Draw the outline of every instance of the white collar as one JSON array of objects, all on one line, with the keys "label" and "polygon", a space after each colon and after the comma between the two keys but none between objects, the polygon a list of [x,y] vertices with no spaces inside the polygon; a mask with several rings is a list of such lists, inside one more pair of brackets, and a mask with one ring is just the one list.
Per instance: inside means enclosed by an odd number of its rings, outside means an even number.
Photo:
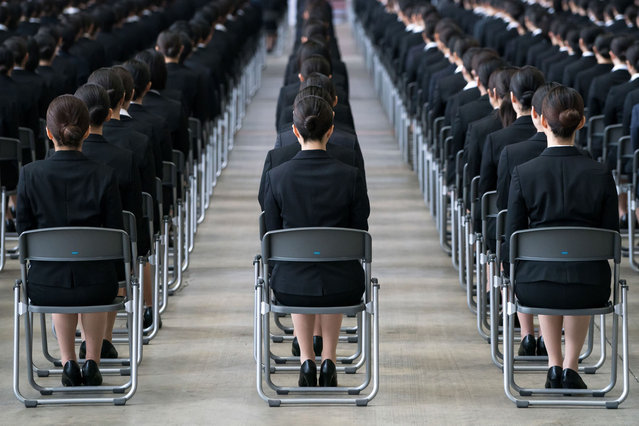
[{"label": "white collar", "polygon": [[219,23],[215,25],[215,29],[221,31],[226,32],[227,28],[226,30],[226,27],[222,24]]},{"label": "white collar", "polygon": [[637,79],[638,77],[639,79],[639,73],[636,73],[632,75],[629,81],[631,81],[631,82]]},{"label": "white collar", "polygon": [[4,31],[8,31],[8,26],[7,28],[4,24],[0,24],[0,30]]},{"label": "white collar", "polygon": [[559,52],[567,52],[568,50],[568,48],[564,46],[563,46],[559,48]]},{"label": "white collar", "polygon": [[424,47],[424,51],[431,50],[429,49],[437,48],[437,43],[435,42],[428,42]]},{"label": "white collar", "polygon": [[125,21],[128,23],[135,23],[139,21],[141,19],[138,16],[134,15],[134,16],[127,17]]},{"label": "white collar", "polygon": [[582,53],[582,57],[590,57],[594,56],[594,53],[589,51]]},{"label": "white collar", "polygon": [[534,36],[538,35],[542,33],[542,30],[540,28],[536,28],[533,32],[532,30],[532,35]]},{"label": "white collar", "polygon": [[510,30],[515,29],[519,27],[519,24],[515,22],[511,22],[507,27],[507,30]]},{"label": "white collar", "polygon": [[130,114],[129,115],[128,111],[122,108],[120,110],[120,116],[124,116],[127,117],[132,118]]},{"label": "white collar", "polygon": [[462,66],[457,66],[457,67],[454,72],[455,74],[460,73],[462,72],[463,68]]},{"label": "white collar", "polygon": [[620,70],[626,70],[628,69],[626,65],[624,64],[618,64],[620,65],[616,65],[612,68],[611,72],[614,72]]},{"label": "white collar", "polygon": [[414,28],[415,25],[411,23],[412,24],[410,24],[405,27],[405,31],[408,32],[412,32]]},{"label": "white collar", "polygon": [[161,95],[159,91],[155,89],[150,89],[149,92],[159,95]]},{"label": "white collar", "polygon": [[468,82],[466,86],[463,89],[464,91],[467,90],[474,88],[477,88],[477,84],[475,80]]},{"label": "white collar", "polygon": [[424,31],[424,27],[416,24],[413,29],[412,32],[418,34],[423,32]]}]

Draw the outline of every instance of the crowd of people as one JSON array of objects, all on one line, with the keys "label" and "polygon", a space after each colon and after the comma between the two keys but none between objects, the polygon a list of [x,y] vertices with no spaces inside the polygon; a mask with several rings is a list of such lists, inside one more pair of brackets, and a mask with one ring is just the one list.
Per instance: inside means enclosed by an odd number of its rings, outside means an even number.
[{"label": "crowd of people", "polygon": [[[35,154],[24,144],[21,162],[16,158],[0,162],[0,183],[9,192],[17,190],[9,201],[5,226],[9,232],[64,226],[87,226],[123,229],[123,209],[134,214],[136,221],[138,254],[145,257],[151,251],[150,219],[158,231],[160,215],[169,214],[170,203],[144,217],[143,192],[157,201],[157,178],[163,178],[163,161],[173,161],[173,150],[181,151],[188,160],[204,137],[189,137],[189,116],[198,119],[204,128],[218,120],[245,65],[258,48],[263,15],[259,5],[248,1],[220,0],[129,0],[107,1],[61,0],[4,1],[0,6],[0,136],[18,139],[24,127],[34,134]],[[122,273],[113,262],[71,263],[33,262],[29,266],[27,291],[32,303],[43,305],[76,306],[109,304],[114,300]],[[61,354],[63,386],[99,385],[103,382],[99,366],[101,358],[119,358],[111,339],[116,313],[81,314],[82,344],[76,357],[75,338],[78,314],[54,314],[54,323]],[[152,302],[151,265],[145,264],[144,328],[153,322]],[[76,360],[85,360],[82,369]]]},{"label": "crowd of people", "polygon": [[[355,7],[357,17],[411,117],[441,118],[450,131],[449,149],[444,154],[444,176],[448,190],[456,184],[463,171],[455,160],[460,150],[469,180],[479,175],[479,196],[496,190],[498,208],[507,210],[505,245],[501,251],[504,273],[508,274],[508,240],[517,230],[555,226],[582,226],[618,230],[636,215],[627,211],[625,199],[618,196],[611,170],[618,166],[614,145],[603,148],[603,137],[595,134],[587,145],[584,131],[580,132],[589,118],[602,115],[604,125],[621,124],[625,135],[637,134],[639,104],[639,32],[636,6],[629,0],[600,1],[596,0],[527,1],[513,0],[356,0]],[[565,309],[602,307],[610,297],[611,270],[607,262],[576,263],[560,262],[551,265],[529,261],[517,261],[515,295],[526,306]],[[578,373],[578,360],[591,317],[539,315],[540,333],[536,338],[533,316],[520,313],[521,337],[519,356],[548,355],[547,388],[587,388]],[[493,218],[483,239],[494,254],[497,242]],[[473,222],[474,230],[482,230],[481,209],[477,209]],[[565,338],[565,352],[562,356],[562,331]],[[632,146],[639,148],[635,135]]]}]

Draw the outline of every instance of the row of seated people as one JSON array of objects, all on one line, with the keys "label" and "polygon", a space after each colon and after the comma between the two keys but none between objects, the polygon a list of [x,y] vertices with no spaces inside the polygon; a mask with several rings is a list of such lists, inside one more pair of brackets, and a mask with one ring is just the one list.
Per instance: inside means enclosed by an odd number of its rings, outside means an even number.
[{"label": "row of seated people", "polygon": [[[479,196],[496,189],[499,209],[508,209],[506,241],[516,230],[549,226],[588,226],[619,230],[618,199],[614,180],[608,167],[590,158],[597,155],[574,147],[576,134],[586,121],[585,106],[596,93],[603,109],[619,104],[626,92],[616,92],[616,98],[604,96],[615,91],[614,81],[623,85],[638,68],[639,46],[630,38],[633,32],[625,25],[614,35],[606,33],[614,28],[600,28],[597,22],[584,23],[584,17],[563,13],[553,14],[540,5],[508,0],[483,2],[439,2],[437,9],[427,2],[359,0],[355,5],[360,21],[400,90],[408,83],[418,88],[404,99],[435,117],[443,116],[445,125],[452,125],[452,149],[447,153],[446,182],[452,186],[458,173],[454,156],[463,149],[463,163],[468,164],[469,179],[479,175]],[[521,262],[516,265],[518,278],[515,290],[517,298],[529,306],[559,308],[601,307],[610,296],[610,270],[608,264],[579,265],[564,263],[550,267],[532,262]],[[536,342],[532,316],[519,314],[522,338],[519,355],[549,355],[546,387],[586,388],[577,372],[578,358],[587,332],[589,317],[540,316],[541,336]],[[597,76],[592,75],[589,95],[556,82],[546,83],[548,74],[564,77],[565,73],[550,69],[562,60],[548,52],[566,55],[565,50],[552,49],[547,37],[564,48],[565,33],[574,29],[585,37],[578,40],[584,50],[593,49],[597,56],[615,61]],[[494,220],[487,236],[487,245],[494,252],[496,242]],[[575,81],[592,70],[581,63]],[[561,346],[562,326],[565,332],[566,352],[562,357]],[[626,71],[624,81],[614,80],[620,69]],[[474,229],[481,229],[481,217],[474,217]],[[549,21],[554,32],[546,32],[541,24]],[[538,44],[545,47],[531,55]],[[508,262],[506,247],[502,261]],[[561,21],[571,23],[567,29]]]},{"label": "row of seated people", "polygon": [[[143,214],[143,191],[157,201],[156,180],[162,177],[162,161],[172,161],[172,150],[180,150],[187,158],[191,149],[186,118],[196,114],[198,99],[208,97],[196,85],[220,80],[230,87],[234,83],[217,74],[228,73],[228,79],[235,78],[233,68],[242,66],[242,55],[255,51],[260,27],[260,12],[247,2],[175,0],[162,9],[148,10],[140,7],[151,3],[143,1],[132,7],[131,13],[140,13],[139,20],[127,20],[133,24],[156,12],[167,17],[157,36],[155,47],[137,52],[120,65],[96,68],[86,77],[86,81],[70,94],[57,95],[46,108],[46,135],[54,147],[43,160],[35,159],[18,170],[17,162],[2,163],[2,185],[9,189],[17,185],[17,196],[14,201],[17,231],[60,226],[97,226],[122,229],[122,209],[133,213],[136,220],[138,252],[143,257],[152,250],[148,223]],[[79,306],[111,303],[118,280],[112,265],[100,264],[91,266],[43,265],[33,262],[29,271],[28,297],[36,304]],[[78,357],[87,359],[82,371],[76,361],[74,341],[77,315],[53,315],[64,368],[62,382],[64,386],[99,385],[102,381],[99,366],[100,358],[118,358],[117,351],[111,342],[116,314],[89,314],[82,317],[83,340]],[[20,36],[11,35],[0,48],[0,70],[8,83],[2,89],[19,85],[11,79],[13,73],[22,69],[29,56],[23,49],[29,44]],[[36,51],[58,52],[55,24],[35,28]],[[144,328],[153,322],[151,304],[153,287],[147,284],[144,288]],[[8,104],[31,101],[16,88],[16,95],[1,98]],[[91,17],[89,9],[69,11],[71,17],[61,16],[59,22],[84,14]],[[156,202],[153,223],[158,232],[160,215],[168,214],[169,206],[159,213]],[[151,284],[151,266],[147,263],[144,269],[144,281]],[[226,55],[227,68],[219,66],[220,55]],[[214,42],[212,36],[218,31],[227,34]],[[193,45],[192,34],[199,34],[197,47]],[[172,22],[170,16],[191,19]],[[205,122],[214,119],[214,115],[204,114]],[[60,91],[69,89],[65,85],[54,88]],[[183,16],[182,5],[191,14]],[[77,6],[85,6],[84,2],[72,2]],[[37,67],[33,76],[40,78]]]},{"label": "row of seated people", "polygon": [[[258,200],[265,216],[266,231],[299,227],[340,227],[367,230],[370,209],[366,186],[363,158],[355,132],[348,96],[348,79],[332,26],[331,7],[326,0],[308,0],[297,5],[299,13],[296,42],[289,60],[277,104],[275,121],[278,134],[274,149],[270,150],[266,157],[258,195]],[[362,266],[357,261],[310,264],[279,263],[273,266],[270,282],[277,301],[285,305],[298,306],[345,306],[359,303],[363,293],[364,278]],[[321,356],[319,386],[337,387],[336,352],[343,314],[304,315],[292,314],[294,330],[293,354],[300,357],[299,386],[317,386],[318,382],[315,356]]]}]

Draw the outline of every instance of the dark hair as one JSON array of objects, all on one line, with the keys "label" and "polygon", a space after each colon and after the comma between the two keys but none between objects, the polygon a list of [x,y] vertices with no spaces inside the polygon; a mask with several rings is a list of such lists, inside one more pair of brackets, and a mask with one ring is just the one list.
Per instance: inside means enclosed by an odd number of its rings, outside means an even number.
[{"label": "dark hair", "polygon": [[14,58],[13,54],[10,49],[0,44],[0,75],[6,75],[13,69],[14,65]]},{"label": "dark hair", "polygon": [[105,89],[109,97],[111,108],[116,108],[117,104],[123,99],[125,92],[123,84],[121,79],[116,72],[109,68],[100,68],[92,73],[89,77],[87,81],[89,83],[97,84]]},{"label": "dark hair", "polygon": [[502,102],[499,109],[499,117],[503,127],[508,127],[517,118],[510,99],[510,83],[513,75],[517,72],[518,68],[512,67],[505,67],[492,73],[489,79],[489,88],[494,90],[497,96],[502,99]]},{"label": "dark hair", "polygon": [[25,58],[28,52],[27,43],[25,39],[19,36],[12,36],[5,40],[3,44],[7,48],[13,53],[14,60],[16,65],[21,65]]},{"label": "dark hair", "polygon": [[152,88],[159,91],[164,90],[166,86],[167,74],[167,70],[164,58],[162,54],[152,49],[148,49],[138,53],[134,58],[145,63],[146,63],[149,68],[150,74],[150,80],[152,83]]},{"label": "dark hair", "polygon": [[307,86],[306,88],[300,89],[295,98],[294,104],[306,97],[310,96],[314,96],[322,98],[330,105],[332,105],[332,98],[329,92],[320,86]]},{"label": "dark hair", "polygon": [[326,75],[331,75],[331,68],[329,62],[323,57],[319,55],[314,55],[309,57],[302,62],[300,67],[300,71],[301,75],[305,78],[312,73],[320,73]]},{"label": "dark hair", "polygon": [[542,109],[542,113],[552,131],[552,133],[558,137],[564,138],[568,138],[573,135],[580,123],[584,115],[584,103],[580,94],[575,90],[571,88],[563,86],[559,86],[549,91],[543,103]]},{"label": "dark hair", "polygon": [[596,49],[597,53],[601,55],[604,59],[610,59],[610,55],[611,43],[613,39],[614,35],[607,33],[601,33],[596,39],[594,45],[595,50]]},{"label": "dark hair", "polygon": [[45,33],[39,33],[34,36],[34,39],[38,45],[40,57],[42,60],[49,61],[53,58],[54,53],[57,46],[56,40],[50,35]]},{"label": "dark hair", "polygon": [[320,38],[327,39],[328,37],[327,28],[321,24],[308,23],[303,26],[302,31],[302,37],[308,39],[315,36],[319,36]]},{"label": "dark hair", "polygon": [[325,58],[331,64],[330,53],[326,45],[312,40],[308,40],[307,42],[303,43],[300,47],[298,51],[298,63],[300,67],[304,60],[310,57],[315,55],[319,55]]},{"label": "dark hair", "polygon": [[160,51],[165,57],[174,58],[178,57],[182,44],[178,33],[171,31],[162,31],[158,36],[156,43]]},{"label": "dark hair", "polygon": [[331,106],[337,96],[336,88],[331,79],[327,76],[323,74],[319,73],[311,73],[300,85],[300,91],[306,87],[313,86],[320,87],[324,89],[330,94],[331,98]]},{"label": "dark hair", "polygon": [[464,57],[465,53],[469,51],[473,48],[475,48],[475,52],[479,51],[478,50],[479,44],[475,38],[469,37],[463,37],[457,39],[454,45],[453,50],[454,52],[460,59]]},{"label": "dark hair", "polygon": [[476,73],[479,78],[480,84],[485,88],[489,88],[489,80],[494,71],[505,66],[505,62],[501,59],[497,58],[491,58],[479,63]]},{"label": "dark hair", "polygon": [[634,42],[633,38],[627,35],[618,35],[613,38],[610,45],[610,50],[614,53],[616,57],[622,61],[625,61],[626,57],[625,55],[628,48]]},{"label": "dark hair", "polygon": [[178,34],[182,48],[183,46],[182,52],[179,58],[179,63],[182,64],[191,54],[193,50],[193,41],[190,35],[185,31],[179,31]]},{"label": "dark hair", "polygon": [[46,126],[58,144],[62,146],[79,147],[89,127],[89,112],[86,106],[82,101],[71,95],[63,95],[54,99],[50,104],[47,110],[46,117]]},{"label": "dark hair", "polygon": [[545,79],[543,73],[538,69],[532,66],[525,66],[521,68],[512,76],[510,84],[510,90],[522,107],[523,111],[526,111],[530,109],[533,95],[537,88],[545,83]]},{"label": "dark hair", "polygon": [[103,125],[109,113],[110,105],[109,97],[106,90],[102,86],[91,83],[87,83],[76,90],[74,96],[84,102],[84,103],[88,109],[90,120],[90,124],[93,126],[99,126]]},{"label": "dark hair", "polygon": [[532,106],[538,114],[542,114],[541,113],[543,107],[543,103],[549,91],[561,85],[555,82],[551,82],[545,84],[541,86],[536,90],[532,99]]},{"label": "dark hair", "polygon": [[147,86],[150,81],[150,73],[149,68],[147,64],[141,61],[135,59],[131,59],[123,64],[124,68],[127,69],[132,77],[133,81],[136,98],[139,98],[145,91]]},{"label": "dark hair", "polygon": [[579,38],[582,39],[585,45],[588,50],[592,50],[596,40],[599,35],[603,34],[603,30],[596,26],[589,26],[582,29],[579,33]]},{"label": "dark hair", "polygon": [[297,100],[294,105],[293,114],[293,119],[295,126],[302,137],[304,141],[317,141],[321,139],[331,127],[333,123],[333,111],[329,103],[323,97],[315,96],[307,96]]},{"label": "dark hair", "polygon": [[124,91],[125,103],[131,100],[133,95],[134,87],[134,83],[131,74],[124,66],[118,65],[111,68],[113,72],[115,72],[121,80],[123,85]]}]

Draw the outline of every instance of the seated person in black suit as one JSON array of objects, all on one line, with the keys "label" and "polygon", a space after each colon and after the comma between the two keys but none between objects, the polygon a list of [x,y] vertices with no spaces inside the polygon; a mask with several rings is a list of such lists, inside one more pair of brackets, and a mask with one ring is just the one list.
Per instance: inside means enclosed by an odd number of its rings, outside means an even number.
[{"label": "seated person in black suit", "polygon": [[[614,181],[606,166],[584,156],[574,147],[575,133],[585,123],[583,98],[573,89],[559,86],[549,92],[542,106],[542,124],[549,146],[536,158],[514,168],[509,191],[506,242],[516,230],[554,226],[580,226],[602,228],[618,231],[617,194]],[[559,309],[577,309],[603,306],[609,300],[611,272],[607,261],[573,263],[567,262],[540,263],[522,260],[516,264],[517,280],[514,293],[523,305]],[[586,385],[578,374],[578,359],[587,333],[590,320],[590,316],[554,316],[538,315],[548,354],[547,388],[585,389]],[[565,358],[561,350],[562,328],[565,336]]]},{"label": "seated person in black suit", "polygon": [[[303,149],[291,160],[270,170],[266,175],[265,190],[265,218],[267,231],[286,228],[325,226],[368,229],[367,220],[370,208],[363,177],[359,171],[332,158],[326,152],[326,145],[331,134],[333,113],[329,103],[320,97],[308,96],[298,101],[295,106],[294,115],[295,132]],[[359,303],[364,289],[363,269],[357,261],[331,263],[305,264],[277,263],[273,268],[271,283],[276,298],[281,304],[297,306],[343,306]],[[292,314],[293,321],[301,352],[300,361],[302,365],[299,378],[299,386],[315,386],[317,381],[313,337],[315,315]],[[337,379],[335,365],[337,344],[342,318],[342,314],[320,315],[321,328],[323,337],[322,362],[319,381],[320,386],[337,386]]]},{"label": "seated person in black suit", "polygon": [[[66,95],[55,99],[47,110],[47,135],[54,142],[55,152],[48,160],[34,162],[24,167],[18,187],[17,227],[19,232],[42,228],[69,226],[86,226],[122,229],[122,209],[116,176],[111,168],[89,160],[81,151],[83,142],[89,134],[89,112],[83,102],[71,96]],[[72,263],[57,264],[32,262],[29,271],[28,296],[34,304],[47,305],[76,306],[110,304],[118,292],[118,275],[114,262]],[[86,361],[81,371],[76,359],[74,341],[79,314],[52,314],[63,364],[62,385],[67,386],[77,386],[83,383],[92,386],[101,385],[102,377],[98,367],[107,318],[107,313],[80,314],[86,340]]]}]

